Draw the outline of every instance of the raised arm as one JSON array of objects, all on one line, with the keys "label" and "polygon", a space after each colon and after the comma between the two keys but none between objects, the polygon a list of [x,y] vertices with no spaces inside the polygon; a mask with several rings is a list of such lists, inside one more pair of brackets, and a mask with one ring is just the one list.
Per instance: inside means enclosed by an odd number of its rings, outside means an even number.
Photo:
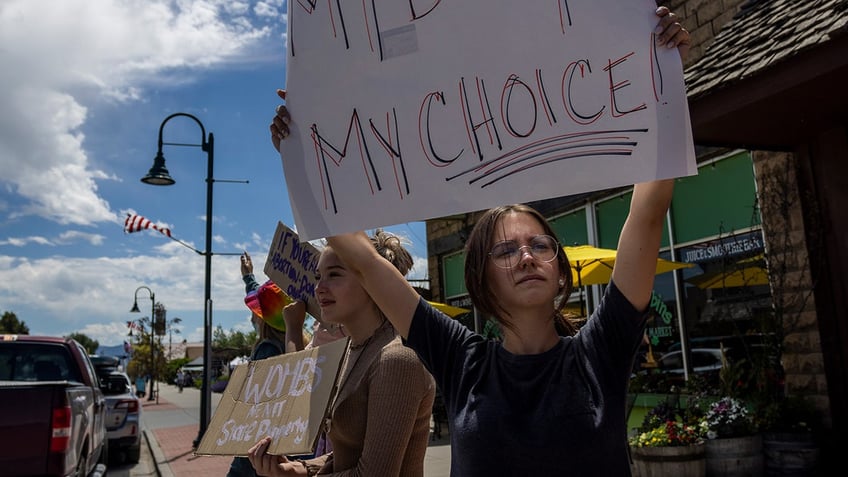
[{"label": "raised arm", "polygon": [[388,261],[380,256],[364,232],[336,235],[327,239],[328,244],[351,271],[357,274],[361,283],[371,297],[404,339],[408,336],[411,320],[419,300],[419,295],[400,272]]},{"label": "raised arm", "polygon": [[[673,179],[636,184],[634,188],[630,210],[620,235],[613,274],[613,279],[616,285],[630,302],[639,310],[645,310],[649,302],[654,282],[658,255],[666,213],[670,204],[673,192]],[[656,11],[659,21],[657,27],[657,43],[668,48],[677,48],[682,60],[686,59],[690,45],[690,34],[681,24],[678,16],[664,7],[659,7]]]},{"label": "raised arm", "polygon": [[283,311],[283,315],[286,326],[285,337],[285,352],[288,353],[303,350],[305,347],[303,333],[303,328],[305,320],[306,310],[306,305],[303,301],[295,300],[284,307]]},{"label": "raised arm", "polygon": [[259,288],[259,283],[257,282],[253,273],[253,266],[251,257],[245,250],[240,258],[240,269],[245,286],[245,292],[246,294]]},{"label": "raised arm", "polygon": [[629,213],[620,235],[612,277],[616,285],[628,300],[639,310],[645,310],[649,302],[653,286],[665,215],[670,203],[673,191],[673,179],[636,184],[634,188]]}]

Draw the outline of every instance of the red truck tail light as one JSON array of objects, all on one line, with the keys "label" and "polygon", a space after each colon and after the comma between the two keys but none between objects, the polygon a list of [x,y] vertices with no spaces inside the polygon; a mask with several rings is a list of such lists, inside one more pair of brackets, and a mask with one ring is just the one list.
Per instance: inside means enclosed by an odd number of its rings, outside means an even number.
[{"label": "red truck tail light", "polygon": [[64,452],[68,450],[71,433],[71,425],[72,415],[70,406],[62,406],[53,409],[52,420],[52,432],[50,444],[50,452]]},{"label": "red truck tail light", "polygon": [[125,408],[128,413],[133,413],[138,412],[138,400],[123,400],[116,403],[115,406],[116,409],[123,409]]}]

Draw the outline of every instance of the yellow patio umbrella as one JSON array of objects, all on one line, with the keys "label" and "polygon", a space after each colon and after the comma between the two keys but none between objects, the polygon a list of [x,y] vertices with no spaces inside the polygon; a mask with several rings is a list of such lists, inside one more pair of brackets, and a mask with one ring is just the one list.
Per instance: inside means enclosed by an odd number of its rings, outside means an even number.
[{"label": "yellow patio umbrella", "polygon": [[[572,268],[573,283],[580,287],[581,315],[584,311],[583,302],[583,287],[590,285],[603,284],[609,283],[615,261],[617,251],[613,249],[607,249],[586,245],[579,245],[575,246],[563,246],[564,250]],[[695,264],[673,261],[657,258],[656,274],[664,273],[678,269],[691,267]]]},{"label": "yellow patio umbrella", "polygon": [[685,280],[701,289],[712,289],[751,286],[764,285],[769,285],[769,280],[768,273],[764,266],[763,256],[759,255],[754,257],[738,261],[737,263],[727,269],[706,273]]},{"label": "yellow patio umbrella", "polygon": [[428,301],[429,304],[435,308],[441,311],[452,318],[454,318],[464,313],[468,313],[471,310],[465,308],[457,307],[438,302]]},{"label": "yellow patio umbrella", "polygon": [[588,245],[578,245],[574,246],[564,246],[563,248],[570,263],[572,270],[573,283],[580,287],[588,285],[609,283],[609,278],[605,281],[596,281],[598,277],[592,277],[592,282],[587,281],[590,270],[598,269],[598,264],[604,260],[611,260],[614,262],[616,255],[616,250],[600,248]]}]

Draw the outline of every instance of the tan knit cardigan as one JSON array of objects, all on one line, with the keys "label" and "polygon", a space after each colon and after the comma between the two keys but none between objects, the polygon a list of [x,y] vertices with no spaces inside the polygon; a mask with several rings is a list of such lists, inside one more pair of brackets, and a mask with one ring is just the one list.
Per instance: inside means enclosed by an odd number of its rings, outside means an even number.
[{"label": "tan knit cardigan", "polygon": [[385,322],[366,345],[359,349],[350,349],[339,382],[338,395],[333,406],[329,428],[329,438],[333,448],[332,453],[305,461],[310,474],[317,472],[321,475],[391,477],[389,476],[423,477],[423,464],[429,438],[430,419],[435,393],[435,382],[412,350],[404,346],[390,323]]}]

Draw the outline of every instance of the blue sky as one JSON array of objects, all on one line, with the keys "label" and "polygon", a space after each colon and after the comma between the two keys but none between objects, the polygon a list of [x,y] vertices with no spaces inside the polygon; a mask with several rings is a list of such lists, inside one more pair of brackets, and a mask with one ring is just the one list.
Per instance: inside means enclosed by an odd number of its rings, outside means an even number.
[{"label": "blue sky", "polygon": [[[265,280],[262,269],[278,220],[294,227],[280,158],[269,141],[268,126],[278,101],[275,90],[285,86],[286,1],[278,0],[256,1],[210,0],[5,0],[0,3],[0,187],[0,312],[13,311],[35,334],[62,335],[80,331],[106,345],[122,344],[128,332],[126,321],[150,315],[150,299],[146,289],[138,291],[140,314],[128,313],[138,286],[148,286],[167,310],[167,319],[182,318],[173,340],[202,341],[204,257],[154,231],[124,234],[122,224],[127,212],[137,213],[171,229],[173,236],[203,251],[205,236],[207,155],[198,148],[165,146],[163,152],[175,186],[157,187],[141,183],[156,153],[159,125],[173,112],[194,114],[214,136],[215,180],[247,180],[249,184],[217,182],[214,187],[213,253],[236,253],[246,250],[253,256],[259,281]],[[213,326],[246,331],[250,328],[237,256],[216,255],[212,263]],[[388,228],[407,238],[416,261],[409,278],[426,279],[426,238],[423,224],[416,222]],[[164,128],[164,141],[199,144],[200,128],[188,118],[174,118]]]}]

